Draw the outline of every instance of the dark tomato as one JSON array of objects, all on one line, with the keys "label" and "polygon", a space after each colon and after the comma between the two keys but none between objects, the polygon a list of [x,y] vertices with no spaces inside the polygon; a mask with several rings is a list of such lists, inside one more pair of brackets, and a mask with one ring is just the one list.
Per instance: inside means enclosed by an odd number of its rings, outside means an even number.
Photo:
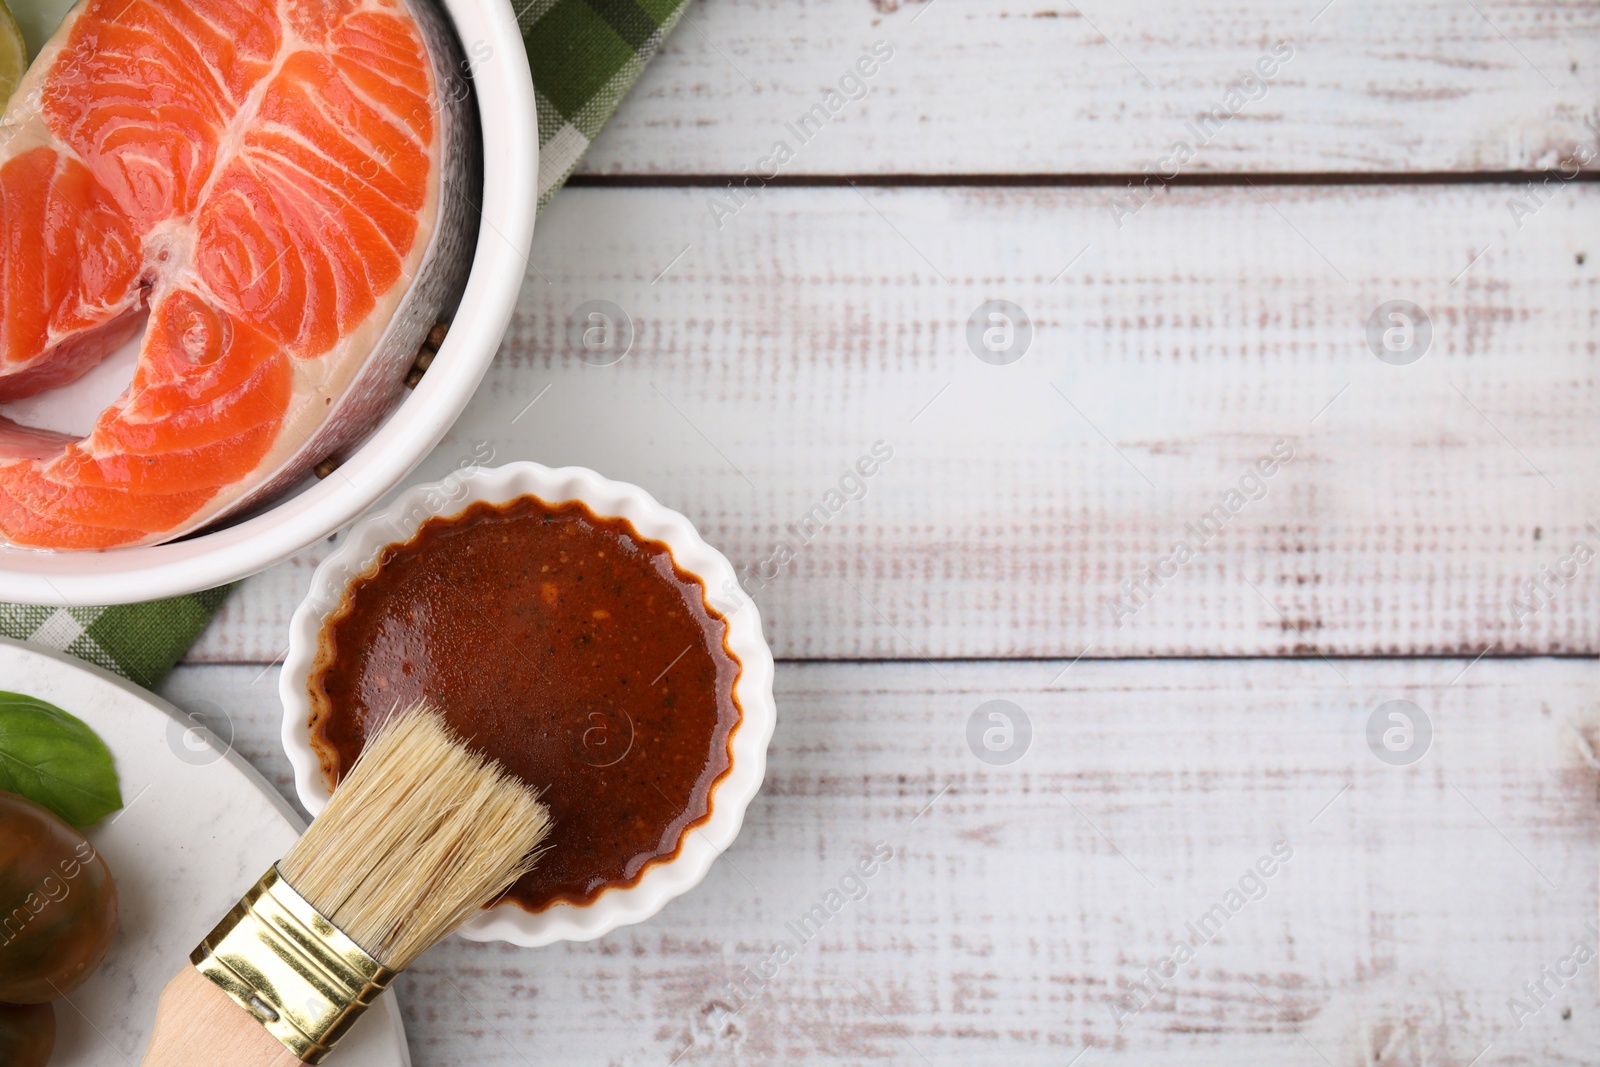
[{"label": "dark tomato", "polygon": [[47,1004],[17,1005],[0,1004],[0,1062],[10,1067],[45,1067],[53,1050],[56,1038],[56,1024],[53,1006]]},{"label": "dark tomato", "polygon": [[117,891],[105,863],[82,835],[50,811],[20,796],[0,791],[0,1003],[39,1004],[70,994],[91,975],[104,959],[116,931]]}]

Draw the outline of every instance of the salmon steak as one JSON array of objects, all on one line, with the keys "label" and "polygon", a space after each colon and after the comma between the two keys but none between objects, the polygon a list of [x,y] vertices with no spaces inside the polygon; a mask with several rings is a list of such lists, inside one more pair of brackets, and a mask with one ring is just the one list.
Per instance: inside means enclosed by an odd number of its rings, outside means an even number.
[{"label": "salmon steak", "polygon": [[85,0],[73,9],[12,96],[0,128],[0,405],[64,386],[137,337],[139,350],[131,384],[81,438],[0,418],[0,539],[11,545],[50,550],[91,550],[164,542],[280,495],[305,480],[313,466],[354,446],[394,407],[425,334],[458,303],[473,248],[481,164],[477,117],[459,41],[435,0]]}]

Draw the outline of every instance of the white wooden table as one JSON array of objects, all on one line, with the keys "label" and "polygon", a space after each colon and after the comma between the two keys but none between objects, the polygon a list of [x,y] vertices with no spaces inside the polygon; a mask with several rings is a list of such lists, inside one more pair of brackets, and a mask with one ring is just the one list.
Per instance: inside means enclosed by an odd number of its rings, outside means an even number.
[{"label": "white wooden table", "polygon": [[[1548,1065],[1600,1062],[1596,963],[1572,957],[1575,941],[1596,949],[1600,647],[1600,488],[1600,194],[1593,169],[1526,189],[1527,173],[1599,154],[1600,5],[1590,0],[1095,1],[707,0],[696,5],[540,224],[519,314],[481,394],[417,479],[487,455],[585,465],[646,486],[752,571],[877,441],[894,456],[755,592],[777,657],[780,718],[767,783],[738,842],[697,890],[648,923],[591,943],[537,951],[448,942],[398,984],[418,1065],[797,1063]],[[164,691],[232,732],[235,745],[287,793],[273,666],[318,549],[245,583]],[[749,976],[878,840],[896,857],[769,980]],[[568,340],[568,316],[589,300],[612,301],[632,319],[632,351],[612,366],[581,360]],[[968,317],[994,299],[1020,306],[1032,326],[1027,351],[1005,366],[979,360],[968,343]],[[1368,318],[1393,299],[1423,308],[1432,334],[1420,360],[1393,366],[1368,346]],[[1020,760],[987,763],[968,742],[968,719],[988,700],[1012,701],[1032,727]],[[881,40],[893,54],[801,144],[791,128]],[[1392,699],[1414,702],[1412,748],[1396,753],[1367,739],[1373,711]],[[1175,182],[1130,195],[1182,140],[1196,146]],[[1293,53],[1231,105],[1229,87],[1281,42]],[[1293,457],[1230,504],[1228,496],[1275,447]],[[735,199],[724,186],[763,168],[778,179]]]}]

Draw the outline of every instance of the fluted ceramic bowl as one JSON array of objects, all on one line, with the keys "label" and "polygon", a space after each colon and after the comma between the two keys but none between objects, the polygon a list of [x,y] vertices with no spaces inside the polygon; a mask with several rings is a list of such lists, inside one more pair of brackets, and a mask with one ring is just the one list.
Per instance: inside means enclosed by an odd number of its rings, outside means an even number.
[{"label": "fluted ceramic bowl", "polygon": [[563,940],[587,940],[655,915],[666,903],[700,883],[716,857],[733,842],[764,777],[767,747],[777,719],[772,690],[774,663],[762,631],[757,607],[740,586],[733,566],[680,514],[664,507],[644,490],[577,467],[553,469],[531,462],[515,462],[500,467],[464,469],[439,482],[413,487],[380,511],[358,522],[313,575],[310,591],[293,616],[280,685],[284,714],[282,735],[300,800],[315,816],[331,794],[310,735],[311,685],[323,623],[341,604],[351,581],[372,571],[384,546],[409,541],[427,519],[458,515],[477,502],[503,504],[530,494],[551,505],[579,500],[598,516],[626,518],[639,538],[666,543],[678,568],[697,577],[705,588],[707,605],[727,622],[726,647],[741,667],[734,692],[742,714],[731,740],[731,768],[712,791],[710,819],[684,834],[675,856],[650,864],[633,886],[606,889],[590,904],[558,903],[533,913],[508,902],[486,911],[463,926],[462,935],[474,940],[500,940],[531,947]]}]

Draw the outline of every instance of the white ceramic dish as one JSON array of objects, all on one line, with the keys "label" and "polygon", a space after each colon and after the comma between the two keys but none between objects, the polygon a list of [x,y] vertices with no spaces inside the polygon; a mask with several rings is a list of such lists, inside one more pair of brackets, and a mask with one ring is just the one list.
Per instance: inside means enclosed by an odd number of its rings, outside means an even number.
[{"label": "white ceramic dish", "polygon": [[0,600],[55,605],[98,605],[149,600],[217,586],[267,568],[344,526],[388,492],[426,457],[465,407],[497,351],[515,307],[524,274],[534,226],[538,154],[535,98],[524,46],[510,4],[488,0],[441,0],[454,22],[472,66],[483,126],[484,184],[477,248],[465,292],[444,347],[420,383],[334,474],[242,521],[174,543],[101,552],[51,553],[0,546]]},{"label": "white ceramic dish", "polygon": [[704,541],[687,518],[658,504],[645,490],[575,467],[552,469],[525,460],[494,468],[467,468],[440,482],[415,487],[400,495],[390,506],[357,524],[313,575],[310,592],[291,619],[289,648],[279,680],[284,711],[283,740],[301,801],[315,816],[330,795],[310,739],[311,704],[308,687],[323,621],[340,603],[350,582],[370,569],[383,546],[409,540],[429,517],[458,514],[477,501],[502,503],[530,494],[550,504],[579,500],[599,516],[625,518],[642,538],[666,543],[677,566],[702,580],[710,605],[728,624],[727,647],[742,666],[735,691],[743,716],[732,738],[732,768],[714,790],[710,820],[686,835],[675,858],[649,866],[636,886],[606,891],[590,905],[558,904],[534,914],[508,904],[486,911],[462,928],[463,936],[479,941],[502,940],[532,948],[563,940],[588,940],[655,915],[666,903],[701,882],[713,860],[735,840],[747,808],[763,781],[767,748],[777,719],[772,690],[774,663],[762,631],[758,609],[738,583],[736,572],[723,555]]},{"label": "white ceramic dish", "polygon": [[[5,689],[39,697],[82,719],[101,736],[113,754],[125,806],[85,832],[112,872],[120,896],[118,932],[104,965],[65,1002],[57,1003],[58,1041],[50,1067],[127,1067],[141,1058],[162,986],[188,962],[188,954],[251,885],[299,836],[303,824],[274,789],[221,739],[166,703],[121,678],[63,655],[0,639],[0,673]],[[409,1067],[410,1061],[395,996],[389,993],[350,1030],[332,1061],[345,1067]],[[224,722],[210,722],[218,734],[232,733]]]}]

